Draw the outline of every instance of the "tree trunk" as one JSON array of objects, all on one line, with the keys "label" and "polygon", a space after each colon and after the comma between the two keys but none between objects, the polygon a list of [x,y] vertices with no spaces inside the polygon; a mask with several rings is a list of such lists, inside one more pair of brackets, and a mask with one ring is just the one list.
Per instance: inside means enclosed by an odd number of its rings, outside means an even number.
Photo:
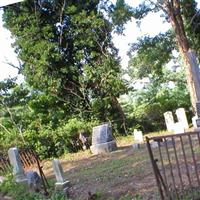
[{"label": "tree trunk", "polygon": [[177,43],[179,47],[180,52],[184,61],[188,88],[193,109],[193,110],[196,114],[197,110],[196,107],[196,103],[200,101],[200,82],[198,70],[198,66],[195,55],[193,52],[189,51],[189,44],[188,39],[185,32],[183,20],[181,14],[180,5],[180,1],[178,0],[173,0],[169,1],[165,0],[165,6],[167,13],[170,18],[171,23],[173,28],[175,32]]},{"label": "tree trunk", "polygon": [[123,110],[120,104],[115,96],[112,96],[111,98],[113,106],[117,109],[120,115],[122,123],[122,127],[124,131],[125,135],[126,133],[126,118]]}]

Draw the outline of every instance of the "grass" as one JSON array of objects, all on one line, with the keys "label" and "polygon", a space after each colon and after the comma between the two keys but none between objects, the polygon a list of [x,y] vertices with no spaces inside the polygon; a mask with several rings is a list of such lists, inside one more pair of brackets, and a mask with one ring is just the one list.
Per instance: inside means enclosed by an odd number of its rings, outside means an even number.
[{"label": "grass", "polygon": [[[118,137],[117,140],[118,150],[109,154],[101,155],[92,155],[89,150],[72,154],[67,154],[60,158],[63,169],[67,178],[71,183],[71,193],[72,199],[82,200],[87,198],[88,192],[100,194],[100,199],[131,199],[142,199],[142,196],[146,196],[149,194],[155,193],[157,196],[155,181],[153,175],[152,170],[147,151],[144,144],[141,149],[137,150],[133,150],[131,145],[134,143],[132,135],[124,137]],[[49,177],[54,178],[52,170],[51,164],[52,163],[48,162],[44,165],[46,166],[45,170]]]},{"label": "grass", "polygon": [[0,195],[0,200],[4,199],[4,196],[10,196],[8,197],[14,200],[67,200],[64,196],[63,194],[55,192],[52,190],[48,196],[49,197],[44,196],[43,194],[37,193],[29,193],[26,185],[22,185],[18,184],[13,181],[13,177],[10,175],[8,176],[7,176],[5,181],[4,182],[0,184],[0,194],[2,194],[3,196]]}]

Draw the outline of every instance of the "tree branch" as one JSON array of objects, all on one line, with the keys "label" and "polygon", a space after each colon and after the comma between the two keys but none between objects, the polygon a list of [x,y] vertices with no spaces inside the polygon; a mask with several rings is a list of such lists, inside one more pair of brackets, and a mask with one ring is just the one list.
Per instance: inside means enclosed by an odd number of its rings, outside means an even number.
[{"label": "tree branch", "polygon": [[14,68],[18,70],[18,72],[20,72],[22,68],[22,64],[20,60],[18,59],[19,66],[16,66],[16,65],[12,63],[7,60],[6,62],[2,62],[9,65]]}]

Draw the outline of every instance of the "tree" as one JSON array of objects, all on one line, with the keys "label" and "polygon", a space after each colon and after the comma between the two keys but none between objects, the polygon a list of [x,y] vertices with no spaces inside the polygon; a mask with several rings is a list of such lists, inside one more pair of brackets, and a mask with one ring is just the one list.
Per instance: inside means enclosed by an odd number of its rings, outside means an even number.
[{"label": "tree", "polygon": [[[173,33],[169,30],[168,32],[152,37],[147,36],[139,38],[137,42],[132,44],[129,53],[130,58],[129,62],[129,66],[127,72],[131,78],[131,82],[135,82],[136,83],[145,79],[147,79],[146,83],[143,83],[143,88],[135,88],[135,91],[130,93],[128,100],[124,99],[122,101],[124,110],[127,115],[130,122],[134,121],[136,122],[132,125],[137,127],[138,125],[145,131],[157,131],[165,128],[164,120],[160,120],[163,118],[163,113],[169,110],[175,111],[178,107],[184,107],[189,111],[190,105],[189,96],[188,92],[186,88],[186,79],[182,69],[180,63],[177,62],[177,58],[173,56],[173,51],[176,51],[177,47],[175,42]],[[176,61],[170,70],[166,67],[168,63],[172,61],[172,60]]]},{"label": "tree", "polygon": [[[184,24],[184,18],[183,11],[187,6],[187,9],[189,9],[195,4],[194,0],[190,1],[186,0],[174,0],[154,1],[148,0],[148,5],[144,3],[138,8],[140,9],[136,9],[136,15],[135,15],[139,20],[149,12],[153,10],[157,12],[158,11],[163,11],[167,20],[170,20],[172,26],[175,33],[176,41],[179,48],[179,50],[185,63],[185,69],[187,80],[188,90],[189,88],[190,93],[190,97],[193,108],[196,113],[196,104],[200,99],[200,80],[198,75],[199,74],[194,72],[198,71],[196,63],[194,54],[190,54],[189,50],[191,46],[189,42],[188,35],[187,37],[185,26],[186,28],[187,24]],[[198,13],[195,13],[194,17]]]},{"label": "tree", "polygon": [[[126,4],[122,3],[115,7],[113,4],[109,5],[102,1],[97,0],[93,1],[87,0],[83,2],[68,0],[50,1],[46,0],[40,1],[34,1],[28,0],[20,4],[9,6],[4,9],[4,16],[5,26],[9,29],[16,40],[14,44],[16,52],[23,63],[21,70],[30,86],[37,90],[55,97],[65,105],[65,109],[68,109],[76,115],[80,115],[85,118],[95,116],[103,112],[97,108],[93,108],[99,103],[106,102],[104,111],[105,115],[101,114],[100,119],[105,121],[112,117],[112,113],[117,113],[122,122],[123,126],[125,125],[125,116],[121,107],[117,99],[120,95],[127,91],[126,85],[122,80],[120,76],[120,66],[117,51],[113,45],[111,33],[114,28],[112,22],[107,19],[103,13],[107,8],[113,16],[117,16],[113,13]],[[109,107],[113,109],[106,109]]]},{"label": "tree", "polygon": [[163,70],[165,66],[170,60],[174,59],[173,53],[173,50],[176,50],[176,47],[174,39],[174,34],[170,31],[167,32],[153,37],[151,37],[147,36],[139,38],[137,42],[132,44],[128,53],[130,58],[127,72],[132,79],[134,81],[138,79],[147,78],[153,79],[162,80]]},{"label": "tree", "polygon": [[18,85],[15,83],[15,79],[14,78],[12,79],[8,79],[0,82],[0,110],[1,108],[0,117],[0,132],[3,131],[4,133],[4,138],[5,136],[9,137],[13,137],[15,134],[16,138],[22,137],[21,138],[21,139],[24,144],[26,143],[24,139],[23,132],[28,123],[29,119],[29,115],[30,111],[27,105],[26,105],[28,101],[29,97],[28,96],[29,91],[22,85]]}]

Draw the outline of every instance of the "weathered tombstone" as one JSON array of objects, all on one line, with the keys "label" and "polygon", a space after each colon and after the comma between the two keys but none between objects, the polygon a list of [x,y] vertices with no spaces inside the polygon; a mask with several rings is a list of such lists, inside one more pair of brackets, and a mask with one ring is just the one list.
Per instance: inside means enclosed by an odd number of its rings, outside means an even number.
[{"label": "weathered tombstone", "polygon": [[68,192],[68,190],[70,186],[70,182],[65,179],[62,167],[59,160],[58,159],[54,159],[52,162],[54,172],[56,179],[57,182],[55,184],[55,189],[58,190],[63,191],[64,194],[67,194]]},{"label": "weathered tombstone", "polygon": [[200,117],[200,102],[197,102],[196,104],[197,116],[199,119]]},{"label": "weathered tombstone", "polygon": [[41,178],[37,172],[35,171],[29,170],[31,171],[27,171],[26,174],[28,185],[29,191],[32,192],[39,192],[42,186],[42,182]]},{"label": "weathered tombstone", "polygon": [[184,108],[180,108],[176,110],[176,114],[178,119],[178,123],[179,121],[182,125],[184,129],[188,129],[189,128],[188,121],[186,116],[185,109]]},{"label": "weathered tombstone", "polygon": [[174,133],[178,134],[179,133],[184,133],[185,131],[185,130],[182,123],[180,122],[176,122],[173,127],[173,129]]},{"label": "weathered tombstone", "polygon": [[92,146],[90,146],[90,149],[93,154],[108,153],[117,149],[116,141],[114,139],[112,134],[112,130],[109,124],[102,124],[104,125],[100,125],[93,128],[92,139]]},{"label": "weathered tombstone", "polygon": [[143,143],[144,141],[142,131],[138,131],[137,129],[134,129],[134,134],[133,132],[134,138],[138,143]]},{"label": "weathered tombstone", "polygon": [[152,141],[150,144],[151,148],[157,148],[159,146],[157,141]]},{"label": "weathered tombstone", "polygon": [[173,115],[171,111],[167,111],[169,112],[165,112],[164,115],[166,125],[167,129],[169,132],[173,131],[174,124],[174,120]]},{"label": "weathered tombstone", "polygon": [[192,117],[192,123],[194,128],[199,128],[197,126],[197,122],[196,121],[198,118],[198,116],[196,115]]},{"label": "weathered tombstone", "polygon": [[81,141],[83,150],[84,150],[88,149],[86,148],[90,146],[87,145],[89,144],[88,139],[85,135],[84,132],[80,132],[79,135],[79,140]]},{"label": "weathered tombstone", "polygon": [[193,125],[196,130],[196,131],[200,131],[200,102],[197,102],[196,105],[197,115],[195,120],[194,118],[194,122]]},{"label": "weathered tombstone", "polygon": [[10,159],[10,164],[12,165],[13,169],[13,174],[16,182],[21,183],[27,184],[25,183],[27,183],[27,179],[21,162],[18,150],[17,148],[10,148],[8,151],[9,161]]},{"label": "weathered tombstone", "polygon": [[140,144],[138,143],[136,143],[132,145],[133,149],[136,150],[141,148]]},{"label": "weathered tombstone", "polygon": [[200,126],[200,118],[198,118],[197,120],[196,118],[196,124],[198,129]]}]

